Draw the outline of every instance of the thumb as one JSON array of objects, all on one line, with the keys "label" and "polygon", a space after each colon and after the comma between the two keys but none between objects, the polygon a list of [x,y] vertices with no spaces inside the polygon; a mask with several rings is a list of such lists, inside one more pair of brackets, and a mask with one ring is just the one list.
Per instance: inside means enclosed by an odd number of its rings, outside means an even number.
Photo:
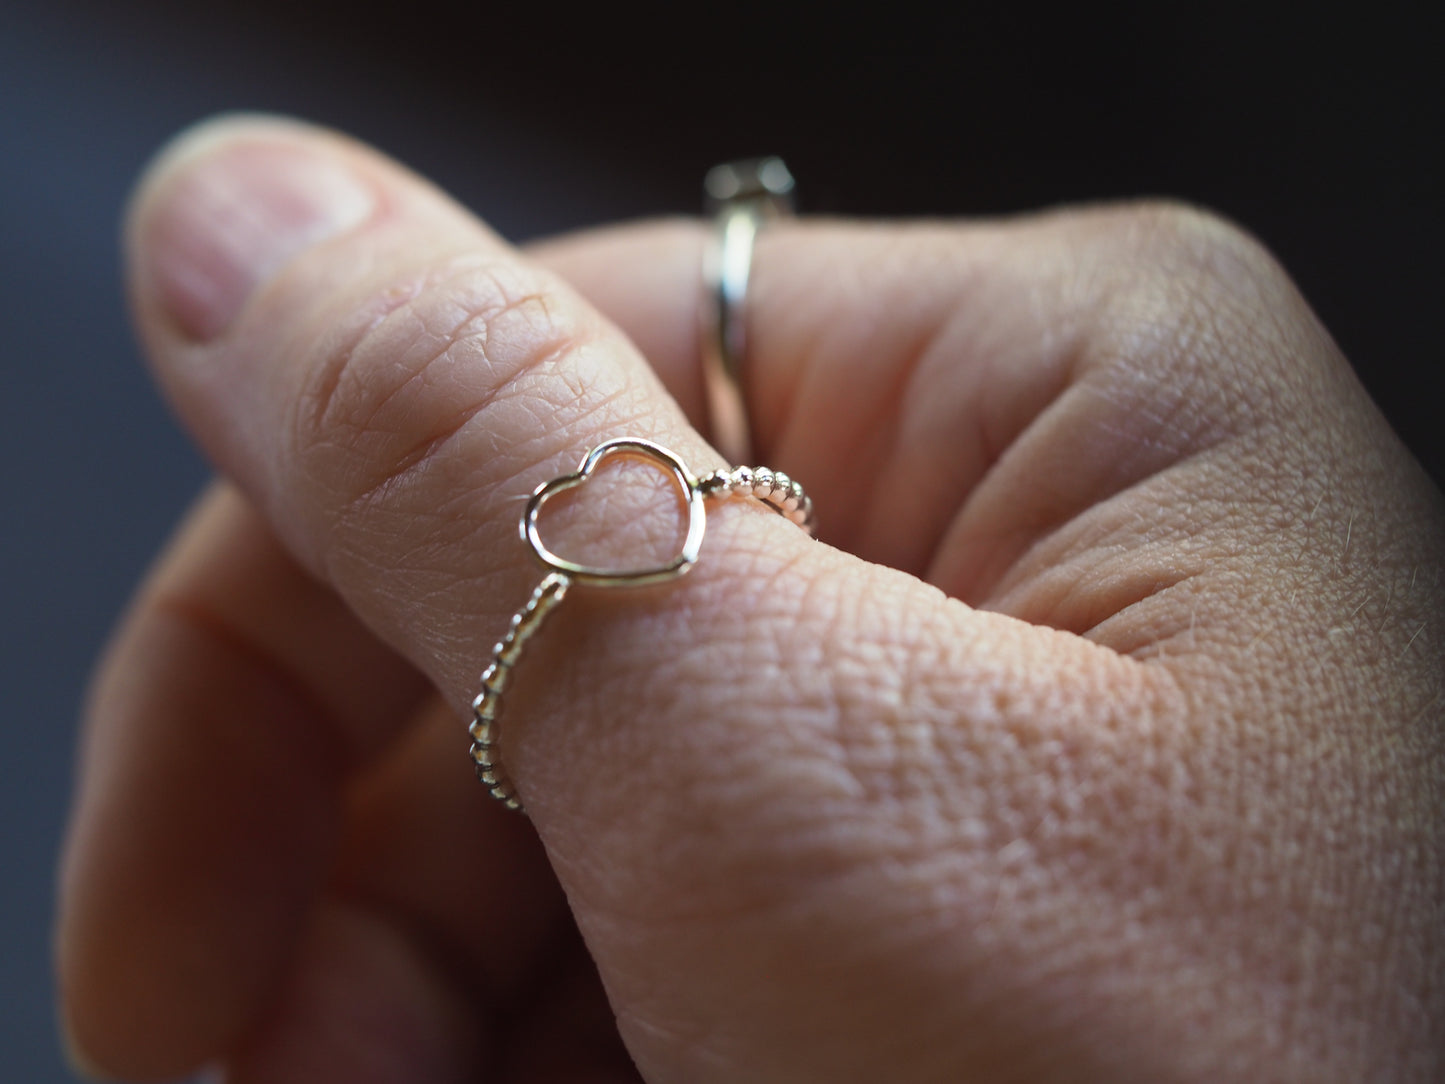
[{"label": "thumb", "polygon": [[[503,755],[570,900],[638,1064],[650,1078],[716,1079],[856,1075],[856,1041],[886,1019],[903,1022],[890,1043],[921,1071],[964,1007],[988,1017],[991,982],[1036,966],[1038,937],[986,943],[947,937],[939,915],[988,917],[1001,849],[1070,792],[1070,773],[1158,718],[1163,695],[1151,671],[1076,637],[972,610],[915,579],[817,544],[783,518],[737,501],[712,508],[698,568],[679,582],[632,593],[574,591],[518,667],[504,722]],[[182,141],[147,179],[131,223],[131,274],[141,331],[163,388],[216,465],[241,485],[294,555],[462,710],[499,635],[539,578],[516,534],[523,499],[541,483],[574,470],[587,450],[616,437],[646,438],[672,449],[698,476],[721,465],[629,342],[559,279],[533,265],[433,188],[367,149],[327,133],[273,120],[215,123]],[[551,526],[593,564],[632,568],[677,545],[672,501],[622,470],[596,500],[580,493]],[[1044,904],[1038,887],[1000,928],[1024,929]],[[459,724],[456,771],[470,771]]]}]

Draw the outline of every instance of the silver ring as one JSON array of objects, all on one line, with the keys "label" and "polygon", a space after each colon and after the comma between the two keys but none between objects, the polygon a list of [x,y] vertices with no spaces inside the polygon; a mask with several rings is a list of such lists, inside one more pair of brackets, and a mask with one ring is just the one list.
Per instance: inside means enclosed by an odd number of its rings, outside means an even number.
[{"label": "silver ring", "polygon": [[734,465],[748,462],[751,456],[751,429],[743,389],[742,368],[746,344],[745,302],[756,234],[767,222],[792,214],[794,179],[781,158],[773,156],[725,163],[712,168],[704,179],[705,205],[714,222],[713,235],[705,250],[703,268],[705,298],[702,306],[701,351],[712,443]]}]

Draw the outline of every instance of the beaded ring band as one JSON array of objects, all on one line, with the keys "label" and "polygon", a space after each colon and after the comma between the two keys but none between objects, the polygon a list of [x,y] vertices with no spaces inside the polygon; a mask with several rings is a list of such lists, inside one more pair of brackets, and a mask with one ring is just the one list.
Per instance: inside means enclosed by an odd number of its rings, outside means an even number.
[{"label": "beaded ring band", "polygon": [[[734,497],[755,499],[813,535],[815,531],[812,502],[798,482],[765,467],[739,467],[695,477],[676,454],[650,441],[621,437],[596,446],[585,456],[576,472],[546,482],[534,491],[520,520],[520,534],[547,573],[526,604],[512,617],[508,633],[494,646],[491,661],[481,677],[481,690],[472,702],[471,755],[479,778],[493,796],[513,810],[522,810],[520,801],[499,760],[500,716],[513,669],[530,641],[574,584],[601,587],[636,586],[666,582],[685,574],[697,562],[706,524],[705,501]],[[608,570],[571,562],[553,553],[540,538],[537,521],[544,503],[558,494],[581,485],[605,459],[621,456],[648,460],[666,470],[676,482],[689,514],[686,536],[677,555],[665,564],[629,570]]]}]

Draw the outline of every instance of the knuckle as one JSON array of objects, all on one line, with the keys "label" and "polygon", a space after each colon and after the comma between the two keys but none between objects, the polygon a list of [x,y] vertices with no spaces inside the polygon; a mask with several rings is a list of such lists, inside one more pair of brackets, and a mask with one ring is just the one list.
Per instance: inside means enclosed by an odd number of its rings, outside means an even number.
[{"label": "knuckle", "polygon": [[1317,354],[1322,334],[1309,308],[1268,250],[1248,232],[1217,214],[1181,202],[1153,200],[1106,212],[1105,231],[1094,265],[1104,292],[1098,297],[1086,340],[1086,360],[1102,381],[1123,395],[1143,395],[1149,402],[1148,410],[1173,424],[1196,428],[1195,443],[1210,443],[1228,435],[1253,430],[1291,409],[1289,387],[1298,381],[1299,359]]},{"label": "knuckle", "polygon": [[[538,410],[586,409],[575,380],[567,376],[568,362],[595,334],[591,322],[554,279],[540,271],[471,258],[428,269],[408,279],[391,281],[351,308],[348,316],[323,332],[302,369],[291,425],[294,459],[310,477],[324,483],[341,503],[353,503],[419,469],[444,469],[445,452],[463,435],[490,436],[494,448],[506,447],[507,418],[536,417]],[[465,469],[470,456],[459,456],[455,469]]]},{"label": "knuckle", "polygon": [[1180,201],[1156,199],[1123,207],[1114,225],[1114,244],[1126,249],[1136,292],[1161,296],[1177,306],[1182,299],[1220,307],[1259,309],[1263,301],[1291,288],[1288,277],[1263,244],[1236,223],[1212,211]]},{"label": "knuckle", "polygon": [[1246,232],[1227,218],[1207,208],[1181,200],[1166,198],[1150,198],[1127,205],[1122,211],[1134,229],[1143,237],[1152,240],[1160,253],[1203,253],[1219,247],[1231,247],[1250,240]]}]

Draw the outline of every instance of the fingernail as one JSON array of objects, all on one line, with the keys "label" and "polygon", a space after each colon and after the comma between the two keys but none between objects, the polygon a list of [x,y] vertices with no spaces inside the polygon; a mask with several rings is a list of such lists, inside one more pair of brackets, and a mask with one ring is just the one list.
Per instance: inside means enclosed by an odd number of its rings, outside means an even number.
[{"label": "fingernail", "polygon": [[188,135],[162,158],[153,180],[144,185],[136,233],[141,282],[184,335],[200,341],[212,339],[229,327],[258,288],[298,253],[358,225],[372,213],[376,196],[321,137],[290,133],[238,132],[223,124]]}]

